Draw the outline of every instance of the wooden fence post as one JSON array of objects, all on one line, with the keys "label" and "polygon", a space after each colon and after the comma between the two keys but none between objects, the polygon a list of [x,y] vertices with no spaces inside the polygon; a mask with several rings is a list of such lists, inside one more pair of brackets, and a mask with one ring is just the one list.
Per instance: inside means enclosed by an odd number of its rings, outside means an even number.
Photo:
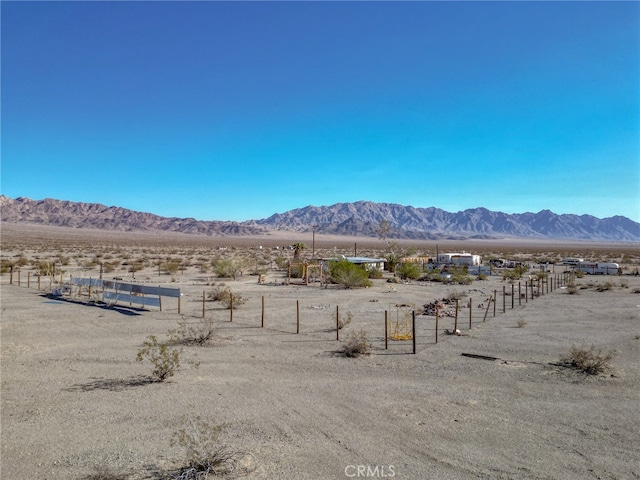
[{"label": "wooden fence post", "polygon": [[[492,302],[493,300],[494,308],[494,313],[495,311],[495,298],[494,298],[490,296],[489,300],[487,301],[489,302],[485,311],[484,317],[483,318],[483,322],[485,322],[487,317],[488,312]],[[494,314],[495,316],[495,313]]]},{"label": "wooden fence post", "polygon": [[511,309],[514,309],[514,301],[515,303],[514,294],[515,294],[514,287],[515,287],[513,283],[511,285]]},{"label": "wooden fence post", "polygon": [[233,320],[233,295],[234,294],[230,293],[230,322],[234,321]]},{"label": "wooden fence post", "polygon": [[496,315],[496,304],[497,294],[497,290],[494,290],[493,301],[493,317],[497,316]]},{"label": "wooden fence post", "polygon": [[506,313],[506,285],[503,285],[503,305],[503,313]]},{"label": "wooden fence post", "polygon": [[[412,310],[412,334],[413,350],[413,354],[416,354],[416,337],[415,318],[415,310]],[[437,333],[437,328],[436,331]]]},{"label": "wooden fence post", "polygon": [[336,340],[340,341],[339,340],[339,305],[336,305]]},{"label": "wooden fence post", "polygon": [[296,333],[299,334],[300,320],[300,319],[299,300],[296,300]]},{"label": "wooden fence post", "polygon": [[265,307],[265,303],[264,294],[261,298],[261,327],[264,328],[264,319]]},{"label": "wooden fence post", "polygon": [[384,315],[385,327],[384,332],[385,330],[385,350],[389,349],[388,348],[388,312],[389,311],[385,310]]},{"label": "wooden fence post", "polygon": [[469,331],[472,327],[472,300],[470,297],[469,302]]},{"label": "wooden fence post", "polygon": [[205,290],[203,290],[202,305],[202,318],[205,318],[205,308],[206,310],[205,303]]},{"label": "wooden fence post", "polygon": [[435,333],[435,342],[437,345],[438,341],[438,335],[439,317],[439,310],[437,302],[436,304],[436,309],[435,307],[436,314]]},{"label": "wooden fence post", "polygon": [[457,330],[458,321],[459,303],[459,299],[456,299],[456,308],[455,313],[454,330],[454,334]]}]

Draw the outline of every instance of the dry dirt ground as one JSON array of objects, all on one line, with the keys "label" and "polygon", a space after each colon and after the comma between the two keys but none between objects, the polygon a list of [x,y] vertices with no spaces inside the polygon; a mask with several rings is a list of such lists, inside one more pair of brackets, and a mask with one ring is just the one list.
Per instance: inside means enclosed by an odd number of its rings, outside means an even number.
[{"label": "dry dirt ground", "polygon": [[[136,354],[149,334],[162,339],[183,320],[198,324],[202,315],[202,292],[210,290],[209,280],[193,269],[164,284],[183,291],[179,313],[176,299],[164,300],[162,309],[92,304],[73,297],[49,298],[45,284],[38,292],[34,279],[0,277],[1,311],[1,479],[164,479],[185,463],[184,450],[171,442],[174,434],[193,416],[226,426],[219,440],[244,453],[251,479],[336,479],[363,478],[440,479],[640,479],[640,293],[640,278],[632,275],[579,278],[577,295],[559,287],[532,300],[501,295],[512,288],[497,276],[462,287],[431,283],[392,284],[377,279],[371,288],[346,290],[331,286],[283,285],[283,272],[268,272],[266,284],[258,284],[255,275],[224,282],[248,301],[231,314],[216,302],[206,302],[206,318],[213,318],[217,331],[211,345],[182,347],[180,371],[164,382],[150,382],[151,366],[136,361]],[[440,317],[437,331],[435,316],[416,315],[416,354],[411,341],[384,341],[384,311],[388,311],[391,326],[406,321],[404,304],[418,306],[455,294],[461,296],[458,323],[462,336],[444,334],[454,328],[454,316]],[[605,352],[616,350],[609,373],[597,376],[585,375],[559,363],[572,346],[587,347],[593,345]],[[336,354],[335,308],[353,320],[339,333],[343,340],[350,330],[365,329],[374,347],[369,355],[349,359]],[[498,302],[486,308],[492,292],[498,291]],[[146,274],[154,286],[160,282],[151,270]],[[472,300],[470,329],[468,301]]]}]

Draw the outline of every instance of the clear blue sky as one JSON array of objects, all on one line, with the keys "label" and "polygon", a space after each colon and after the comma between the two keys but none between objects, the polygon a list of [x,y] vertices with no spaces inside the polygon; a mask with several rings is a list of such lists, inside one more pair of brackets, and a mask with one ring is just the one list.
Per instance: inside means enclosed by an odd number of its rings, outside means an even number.
[{"label": "clear blue sky", "polygon": [[480,206],[509,213],[536,212],[543,209],[602,217],[623,215],[640,222],[640,2],[20,2],[2,1],[2,137],[1,192],[9,197],[52,198],[112,205],[163,215],[212,220],[258,219],[299,207],[366,200],[457,211]]}]

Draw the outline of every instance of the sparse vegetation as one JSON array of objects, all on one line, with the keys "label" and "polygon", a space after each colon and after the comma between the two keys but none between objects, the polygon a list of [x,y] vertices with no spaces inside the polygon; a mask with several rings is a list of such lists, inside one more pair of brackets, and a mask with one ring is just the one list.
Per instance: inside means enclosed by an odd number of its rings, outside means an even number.
[{"label": "sparse vegetation", "polygon": [[212,339],[215,334],[213,318],[210,317],[197,319],[194,321],[188,322],[183,315],[181,320],[178,323],[178,328],[169,331],[170,339],[169,343],[176,345],[196,345],[200,346],[205,345],[208,341]]},{"label": "sparse vegetation", "polygon": [[[352,322],[353,316],[351,312],[346,312],[348,313],[344,316],[340,316],[337,320],[338,329],[342,329],[347,326]],[[335,317],[334,315],[334,319],[335,321]]]},{"label": "sparse vegetation", "polygon": [[170,349],[167,343],[159,343],[156,336],[151,335],[144,341],[142,349],[138,351],[136,360],[140,362],[149,362],[153,367],[152,375],[161,382],[174,375],[176,371],[180,368],[180,351],[176,349]]},{"label": "sparse vegetation", "polygon": [[614,286],[612,282],[608,281],[601,284],[597,284],[595,287],[595,291],[602,292],[612,290]]},{"label": "sparse vegetation", "polygon": [[219,441],[219,437],[226,425],[215,424],[204,420],[199,417],[187,419],[184,426],[174,433],[171,444],[184,448],[186,460],[186,466],[178,470],[172,477],[176,480],[204,480],[210,476],[221,476],[233,474],[240,475],[249,473],[254,467],[253,462],[247,462],[248,454],[225,445]]},{"label": "sparse vegetation", "polygon": [[373,345],[369,341],[366,331],[363,328],[357,331],[353,330],[349,332],[337,353],[346,357],[359,357],[357,356],[368,354]]},{"label": "sparse vegetation", "polygon": [[517,322],[518,329],[519,328],[523,328],[529,323],[526,320],[522,319],[518,319]]},{"label": "sparse vegetation", "polygon": [[561,358],[562,363],[581,372],[591,375],[599,375],[611,370],[611,362],[615,355],[615,350],[612,350],[605,354],[593,345],[588,348],[580,348],[573,346],[570,350],[569,354]]}]

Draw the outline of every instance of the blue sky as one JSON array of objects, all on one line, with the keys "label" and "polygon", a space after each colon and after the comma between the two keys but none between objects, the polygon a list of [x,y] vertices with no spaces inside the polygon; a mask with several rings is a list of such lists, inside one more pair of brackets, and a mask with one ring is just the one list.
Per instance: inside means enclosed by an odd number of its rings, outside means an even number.
[{"label": "blue sky", "polygon": [[9,197],[53,198],[113,205],[162,215],[212,220],[258,219],[299,207],[366,200],[457,211],[480,206],[509,213],[551,211],[607,217],[620,214],[640,222],[640,2],[2,2],[1,192]]}]

